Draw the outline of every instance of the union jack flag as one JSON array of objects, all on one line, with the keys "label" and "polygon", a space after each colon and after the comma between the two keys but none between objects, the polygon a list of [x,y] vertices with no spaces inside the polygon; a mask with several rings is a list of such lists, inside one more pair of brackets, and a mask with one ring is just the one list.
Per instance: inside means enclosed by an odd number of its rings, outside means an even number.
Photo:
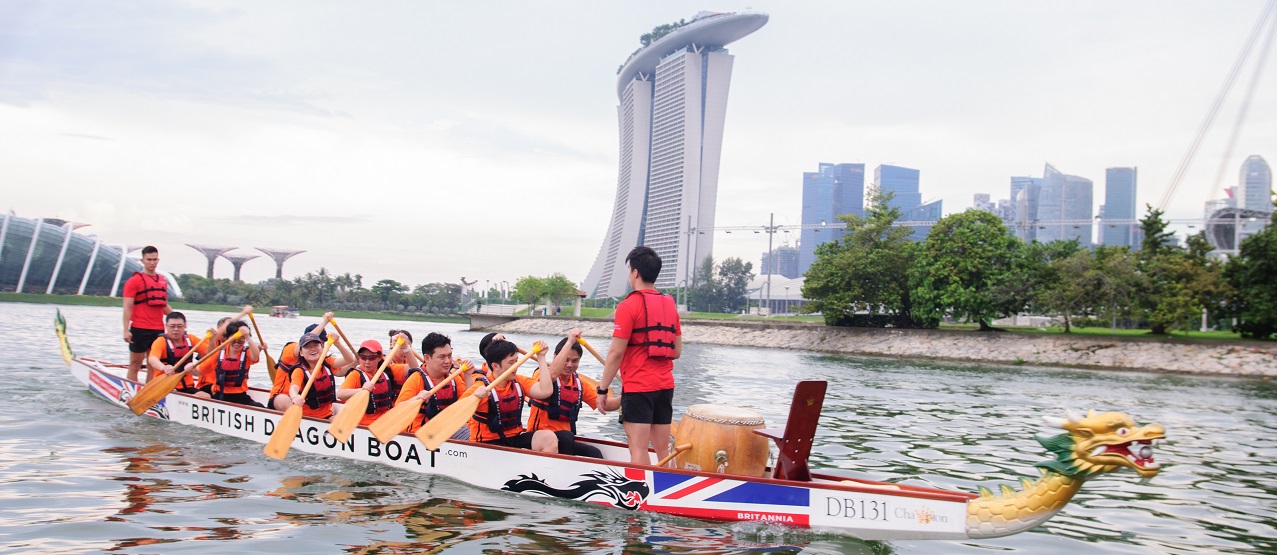
[{"label": "union jack flag", "polygon": [[652,493],[647,497],[644,508],[648,510],[714,520],[757,520],[804,526],[809,525],[810,491],[804,488],[772,484],[740,481],[726,476],[697,476],[660,472],[652,472]]}]

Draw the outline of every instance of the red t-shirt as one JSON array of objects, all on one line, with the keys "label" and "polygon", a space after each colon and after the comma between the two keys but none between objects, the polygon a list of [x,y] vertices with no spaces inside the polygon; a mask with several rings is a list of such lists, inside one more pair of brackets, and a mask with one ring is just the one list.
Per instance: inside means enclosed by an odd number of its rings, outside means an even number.
[{"label": "red t-shirt", "polygon": [[[155,306],[142,302],[134,302],[131,314],[131,326],[141,329],[154,330],[165,330],[163,319],[164,315],[164,305]],[[144,289],[151,287],[167,288],[167,283],[164,277],[158,273],[153,277],[138,272],[129,278],[124,285],[123,297],[136,299],[137,295]]]},{"label": "red t-shirt", "polygon": [[[672,359],[648,357],[648,347],[639,345],[630,345],[626,348],[620,367],[620,375],[624,392],[645,392],[672,389],[674,384]],[[643,295],[632,295],[625,298],[617,307],[614,318],[613,338],[627,339],[631,343],[641,343],[646,341],[646,332],[633,332],[634,328],[641,328],[646,326]],[[675,335],[681,335],[681,322],[675,318]]]}]

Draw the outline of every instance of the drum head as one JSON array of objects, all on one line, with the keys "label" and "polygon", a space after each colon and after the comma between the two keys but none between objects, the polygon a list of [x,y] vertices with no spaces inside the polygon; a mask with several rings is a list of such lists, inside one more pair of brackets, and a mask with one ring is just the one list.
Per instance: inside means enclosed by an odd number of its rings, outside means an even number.
[{"label": "drum head", "polygon": [[686,416],[699,420],[737,426],[765,426],[762,414],[754,411],[737,407],[707,404],[690,405],[686,410]]}]

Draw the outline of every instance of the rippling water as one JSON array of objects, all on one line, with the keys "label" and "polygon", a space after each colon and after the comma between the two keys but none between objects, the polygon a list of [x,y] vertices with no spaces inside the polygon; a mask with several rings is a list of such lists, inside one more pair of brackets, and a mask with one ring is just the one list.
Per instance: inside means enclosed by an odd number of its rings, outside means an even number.
[{"label": "rippling water", "polygon": [[[1129,470],[1096,478],[1057,517],[1031,532],[980,542],[867,542],[756,523],[726,525],[499,493],[381,466],[293,452],[285,462],[264,457],[260,445],[126,413],[92,396],[64,369],[52,329],[53,305],[0,304],[0,365],[10,390],[0,397],[0,550],[7,552],[86,553],[263,552],[442,553],[876,553],[1277,553],[1277,384],[1266,381],[839,357],[792,351],[687,344],[677,367],[676,413],[696,403],[730,404],[759,410],[773,426],[784,421],[795,381],[822,378],[830,383],[811,465],[857,476],[961,490],[1037,477],[1032,465],[1046,456],[1031,436],[1049,432],[1039,417],[1089,409],[1127,411],[1140,423],[1159,422],[1169,433],[1157,452],[1163,473],[1144,485]],[[83,356],[125,361],[118,309],[62,306],[75,352]],[[389,327],[406,327],[418,338],[430,330],[450,334],[460,355],[474,357],[480,335],[457,325],[353,320],[340,322],[355,343],[369,336],[383,341]],[[258,319],[273,350],[297,336],[309,320]],[[614,418],[583,412],[581,430],[623,440]],[[192,331],[210,325],[220,314],[188,311]],[[597,361],[583,361],[582,373],[599,375]],[[268,385],[263,372],[254,384]]]}]

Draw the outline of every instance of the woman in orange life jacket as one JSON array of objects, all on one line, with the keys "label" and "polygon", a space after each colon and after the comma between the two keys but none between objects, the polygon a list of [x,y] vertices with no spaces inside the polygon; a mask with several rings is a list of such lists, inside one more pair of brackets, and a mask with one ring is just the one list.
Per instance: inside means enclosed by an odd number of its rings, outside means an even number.
[{"label": "woman in orange life jacket", "polygon": [[364,415],[359,424],[367,427],[394,405],[397,388],[392,374],[388,369],[373,383],[372,378],[376,375],[384,359],[381,344],[375,340],[369,339],[362,343],[357,351],[358,365],[347,374],[337,394],[337,400],[345,402],[362,389],[369,392],[369,401]]},{"label": "woman in orange life jacket", "polygon": [[[147,361],[147,368],[170,375],[183,369],[173,366],[201,341],[199,337],[186,333],[186,319],[183,313],[174,310],[165,317],[165,333],[154,341],[151,347]],[[196,371],[186,373],[176,390],[181,393],[191,394],[201,398],[210,398],[209,394],[196,388]],[[207,341],[194,353],[201,357],[214,346]],[[193,356],[183,366],[192,368],[199,363]]]},{"label": "woman in orange life jacket", "polygon": [[337,399],[336,369],[348,366],[355,356],[342,341],[333,342],[341,354],[337,357],[327,357],[315,377],[314,382],[304,399],[300,394],[319,359],[323,351],[324,342],[316,334],[304,334],[297,343],[301,358],[296,368],[291,371],[289,390],[291,402],[295,405],[302,405],[303,416],[327,419],[332,417],[332,405]]},{"label": "woman in orange life jacket", "polygon": [[[529,431],[546,430],[553,431],[558,439],[558,453],[597,458],[602,458],[601,451],[595,446],[575,441],[577,420],[583,404],[596,409],[601,398],[597,392],[598,382],[576,373],[584,351],[578,341],[582,332],[578,329],[570,329],[567,337],[560,341],[555,348],[555,356],[548,370],[538,369],[533,376],[542,388],[549,387],[554,391],[547,399],[530,399],[530,411],[527,427]],[[620,408],[620,397],[612,396],[609,391],[602,401],[608,411]]]},{"label": "woman in orange life jacket", "polygon": [[207,357],[198,364],[200,375],[198,382],[199,387],[215,399],[250,406],[264,408],[261,404],[253,400],[248,394],[249,368],[259,360],[260,347],[253,337],[247,323],[235,319],[225,326],[225,332],[229,338],[237,332],[243,331],[240,337],[230,342],[228,347],[218,350],[214,356]]},{"label": "woman in orange life jacket", "polygon": [[[470,437],[473,441],[551,453],[558,453],[558,440],[554,433],[547,430],[528,431],[524,428],[522,411],[525,397],[536,399],[545,399],[553,393],[552,387],[534,380],[530,377],[514,374],[494,388],[486,377],[477,376],[474,384],[465,394],[480,397],[480,403],[472,418],[480,424],[473,429],[477,431],[477,437]],[[519,359],[517,347],[508,341],[493,340],[482,353],[495,379]],[[539,367],[545,368],[544,342],[538,342],[542,347],[536,354]]]},{"label": "woman in orange life jacket", "polygon": [[[407,431],[415,431],[423,424],[462,397],[464,393],[473,383],[475,370],[464,372],[447,382],[433,395],[428,398],[424,396],[443,380],[447,380],[455,364],[463,364],[469,361],[454,360],[450,338],[442,334],[432,332],[423,338],[421,345],[422,352],[425,358],[425,366],[421,368],[410,368],[395,403],[410,401],[413,397],[423,399],[420,411],[409,425]],[[469,439],[470,435],[468,428],[463,428],[455,433],[451,438],[464,440]]]},{"label": "woman in orange life jacket", "polygon": [[[305,366],[299,363],[300,358],[296,342],[287,342],[282,348],[276,363],[277,370],[269,396],[269,408],[284,411],[293,405],[290,394],[291,377],[293,370]],[[309,325],[304,329],[304,334],[308,334],[326,323],[332,316],[332,312],[327,312],[321,318],[320,322]],[[322,343],[326,342],[328,337],[326,331],[321,331],[318,335]],[[312,367],[306,367],[308,372]]]}]

